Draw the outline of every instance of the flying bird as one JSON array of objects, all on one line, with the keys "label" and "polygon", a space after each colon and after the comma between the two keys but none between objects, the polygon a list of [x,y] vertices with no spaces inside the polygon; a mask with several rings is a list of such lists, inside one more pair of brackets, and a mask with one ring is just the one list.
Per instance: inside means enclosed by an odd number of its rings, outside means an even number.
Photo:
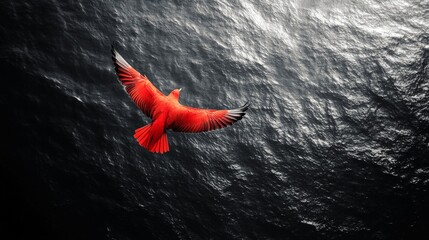
[{"label": "flying bird", "polygon": [[144,147],[151,152],[164,154],[170,150],[167,138],[166,130],[170,129],[176,132],[202,132],[215,130],[229,126],[241,119],[244,115],[249,106],[249,101],[239,108],[220,110],[195,108],[186,106],[179,103],[181,88],[172,90],[169,95],[165,95],[152,84],[148,78],[137,71],[115,50],[114,45],[112,45],[112,59],[114,63],[117,76],[127,92],[140,110],[146,115],[152,119],[151,123],[135,130],[134,136],[140,146]]}]

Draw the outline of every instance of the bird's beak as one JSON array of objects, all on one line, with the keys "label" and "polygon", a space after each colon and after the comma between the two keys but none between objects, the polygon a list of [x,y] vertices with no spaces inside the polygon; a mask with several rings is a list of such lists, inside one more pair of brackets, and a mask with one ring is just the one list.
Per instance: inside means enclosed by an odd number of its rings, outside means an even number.
[{"label": "bird's beak", "polygon": [[183,89],[181,88],[177,89],[179,90],[179,92]]}]

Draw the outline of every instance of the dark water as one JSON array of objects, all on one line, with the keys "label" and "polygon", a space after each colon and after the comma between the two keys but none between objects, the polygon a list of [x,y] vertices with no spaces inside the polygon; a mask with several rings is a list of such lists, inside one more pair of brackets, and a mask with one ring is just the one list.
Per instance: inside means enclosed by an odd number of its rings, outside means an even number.
[{"label": "dark water", "polygon": [[[0,234],[13,236],[5,239],[313,239],[422,239],[429,234],[429,75],[429,1],[292,1],[288,3],[281,1],[85,1],[40,1],[2,1],[0,5],[2,87],[1,91],[2,123],[1,179],[2,197]],[[111,41],[118,42],[118,51],[137,69],[148,76],[164,93],[183,86],[181,103],[193,106],[212,108],[237,107],[249,99],[252,105],[244,119],[232,127],[214,132],[199,134],[168,133],[171,151],[165,155],[151,154],[139,147],[132,136],[135,129],[148,123],[149,119],[140,112],[121,87],[114,73],[109,50]]]}]

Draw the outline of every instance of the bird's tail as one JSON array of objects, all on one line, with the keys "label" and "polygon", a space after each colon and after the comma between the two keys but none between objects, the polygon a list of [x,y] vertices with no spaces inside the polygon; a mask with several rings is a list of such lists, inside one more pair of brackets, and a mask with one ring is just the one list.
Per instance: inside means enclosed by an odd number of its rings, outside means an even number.
[{"label": "bird's tail", "polygon": [[145,148],[151,152],[157,153],[161,153],[161,154],[169,151],[169,147],[167,138],[167,134],[164,132],[158,139],[154,139],[154,135],[153,135],[151,130],[152,124],[149,124],[145,126],[137,129],[136,128],[134,136],[140,145]]}]

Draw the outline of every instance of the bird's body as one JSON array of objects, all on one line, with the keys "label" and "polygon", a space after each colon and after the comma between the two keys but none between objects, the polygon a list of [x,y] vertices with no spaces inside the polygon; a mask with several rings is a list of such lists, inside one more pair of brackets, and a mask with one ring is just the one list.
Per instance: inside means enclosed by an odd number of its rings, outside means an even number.
[{"label": "bird's body", "polygon": [[151,123],[136,130],[134,136],[141,146],[152,152],[161,153],[169,152],[169,147],[166,133],[166,129],[171,129],[177,132],[201,132],[214,130],[228,126],[239,120],[244,116],[249,104],[247,103],[240,108],[229,110],[224,110],[202,109],[185,106],[179,103],[180,89],[176,89],[166,96],[153,85],[146,76],[142,75],[127,63],[119,53],[112,47],[113,60],[115,65],[115,69],[119,79],[124,86],[126,90],[138,107],[148,116],[153,119]]}]

